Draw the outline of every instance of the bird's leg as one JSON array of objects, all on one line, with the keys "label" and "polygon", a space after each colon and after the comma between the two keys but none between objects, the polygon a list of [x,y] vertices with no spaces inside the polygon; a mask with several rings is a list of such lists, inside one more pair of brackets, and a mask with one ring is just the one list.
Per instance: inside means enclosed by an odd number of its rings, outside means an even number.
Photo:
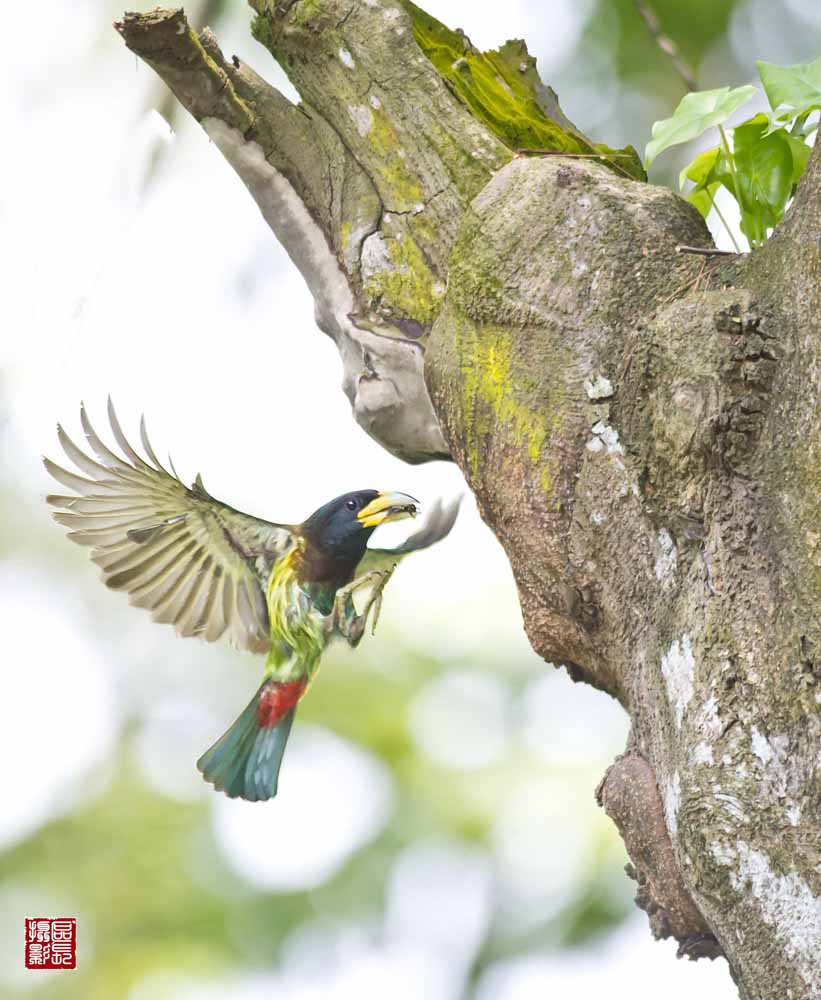
[{"label": "bird's leg", "polygon": [[375,633],[381,611],[384,590],[387,584],[396,568],[396,563],[391,568],[383,573],[381,581],[375,586],[363,612],[360,617],[363,619],[363,631],[364,629],[364,623],[371,609],[373,609],[372,630],[372,635]]},{"label": "bird's leg", "polygon": [[356,591],[377,581],[382,575],[381,571],[375,570],[364,574],[338,590],[335,595],[333,607],[327,621],[329,631],[339,631],[344,637],[348,639],[348,626],[347,605],[348,601]]},{"label": "bird's leg", "polygon": [[368,616],[373,609],[373,614],[371,634],[375,634],[375,632],[382,606],[383,592],[396,567],[395,563],[390,569],[379,573],[381,578],[374,587],[361,614],[354,616],[348,627],[348,633],[346,637],[350,645],[355,648],[363,636],[366,627]]},{"label": "bird's leg", "polygon": [[[365,630],[368,614],[374,609],[373,629],[375,630],[381,608],[382,593],[396,566],[386,571],[374,570],[364,574],[336,592],[332,613],[328,618],[330,631],[337,631],[354,647],[360,642]],[[367,586],[373,586],[373,590],[361,615],[356,613],[349,619],[347,612],[347,603],[354,593]]]}]

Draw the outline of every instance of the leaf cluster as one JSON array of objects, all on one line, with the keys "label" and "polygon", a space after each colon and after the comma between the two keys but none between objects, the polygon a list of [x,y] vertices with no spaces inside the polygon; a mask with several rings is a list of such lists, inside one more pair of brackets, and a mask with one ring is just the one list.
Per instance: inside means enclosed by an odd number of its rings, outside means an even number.
[{"label": "leaf cluster", "polygon": [[809,159],[811,137],[818,127],[818,115],[813,113],[821,110],[821,57],[812,63],[783,67],[764,62],[756,63],[770,107],[769,111],[756,114],[732,129],[725,129],[724,125],[733,113],[752,98],[759,88],[749,85],[689,93],[684,97],[671,117],[655,123],[645,154],[646,167],[664,150],[699,137],[712,128],[718,128],[719,140],[717,145],[701,153],[681,171],[680,187],[689,180],[694,183],[687,196],[705,218],[715,209],[715,197],[719,188],[724,187],[739,205],[741,228],[751,247],[760,246],[783,215]]}]

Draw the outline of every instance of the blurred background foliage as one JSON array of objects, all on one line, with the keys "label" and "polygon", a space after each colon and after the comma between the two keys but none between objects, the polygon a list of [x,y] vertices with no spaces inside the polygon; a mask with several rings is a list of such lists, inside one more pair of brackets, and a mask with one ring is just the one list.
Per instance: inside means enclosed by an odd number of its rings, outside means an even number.
[{"label": "blurred background foliage", "polygon": [[[269,238],[245,194],[156,80],[124,50],[109,24],[122,10],[109,0],[54,4],[48,22],[18,4],[10,38],[42,38],[39,52],[15,43],[4,68],[3,108],[20,146],[0,167],[3,271],[17,276],[3,302],[5,341],[0,351],[0,609],[6,642],[0,738],[6,785],[0,819],[0,992],[4,996],[149,1000],[225,997],[529,1000],[563,988],[579,994],[641,997],[734,996],[721,965],[673,966],[670,946],[653,944],[633,903],[622,845],[592,797],[596,784],[626,739],[627,719],[616,704],[538,661],[526,643],[506,562],[469,503],[453,538],[392,584],[379,632],[355,653],[334,649],[300,712],[275,802],[263,807],[230,802],[206,789],[193,765],[256,688],[259,664],[240,654],[176,639],[98,585],[96,571],[47,519],[36,453],[53,449],[53,421],[83,394],[114,386],[130,405],[147,398],[175,443],[190,422],[209,488],[250,510],[263,487],[236,472],[249,455],[230,444],[266,406],[272,425],[288,416],[284,385],[271,404],[238,385],[226,406],[210,406],[223,362],[210,337],[233,322],[268,352],[259,364],[277,372],[300,350],[299,362],[317,382],[316,421],[304,434],[325,444],[325,467],[296,450],[279,494],[304,507],[353,485],[349,470],[378,469],[382,486],[451,492],[460,486],[456,469],[406,471],[365,440],[344,412],[332,350],[311,330],[310,303],[291,265]],[[427,9],[485,49],[522,34],[570,118],[596,140],[645,148],[653,120],[669,115],[683,94],[681,82],[651,39],[630,0],[520,0],[501,6],[456,0],[428,0]],[[705,88],[752,80],[755,58],[790,64],[816,56],[821,12],[816,0],[655,0],[654,10]],[[76,973],[27,973],[22,967],[22,916],[78,916],[80,961]],[[284,89],[288,83],[248,33],[249,11],[240,0],[188,3],[189,16]],[[689,147],[653,166],[652,180],[668,184],[694,151]],[[197,352],[164,340],[163,321],[195,327]],[[291,517],[275,493],[268,516]],[[272,312],[285,333],[267,341]],[[131,294],[150,271],[154,287]]]}]

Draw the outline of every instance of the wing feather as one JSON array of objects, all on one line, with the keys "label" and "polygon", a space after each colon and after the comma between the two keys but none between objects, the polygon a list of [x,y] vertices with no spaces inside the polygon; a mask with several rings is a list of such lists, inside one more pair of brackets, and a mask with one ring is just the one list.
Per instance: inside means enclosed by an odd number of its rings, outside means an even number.
[{"label": "wing feather", "polygon": [[457,518],[461,501],[461,496],[445,505],[439,499],[434,503],[421,528],[402,543],[394,549],[385,549],[369,548],[357,567],[356,576],[375,570],[386,570],[411,553],[431,546],[441,540],[449,534]]},{"label": "wing feather", "polygon": [[115,452],[97,435],[83,406],[79,414],[85,438],[95,458],[84,452],[58,424],[60,446],[82,476],[44,459],[49,474],[76,495],[51,494],[46,501],[56,509],[55,520],[67,529],[70,539],[91,549],[91,558],[101,567],[107,587],[128,592],[130,603],[149,610],[156,621],[173,625],[182,636],[196,635],[213,642],[225,634],[236,647],[264,653],[271,642],[265,589],[272,566],[291,549],[296,539],[291,528],[247,515],[210,496],[198,475],[190,489],[160,463],[147,435],[144,418],[140,422],[140,438],[146,457],[141,456],[128,442],[110,399],[107,408],[112,433],[125,458]]},{"label": "wing feather", "polygon": [[81,422],[86,439],[100,461],[109,468],[119,472],[128,478],[134,470],[119,456],[106,446],[96,433],[91,424],[86,412],[84,404],[81,404],[80,413]]},{"label": "wing feather", "polygon": [[121,506],[121,501],[114,497],[97,497],[89,499],[83,497],[49,494],[46,499],[50,505],[63,508],[71,513],[119,515],[134,512],[138,514],[142,512],[150,512],[154,510],[154,505],[149,501]]},{"label": "wing feather", "polygon": [[224,634],[227,624],[222,613],[222,593],[223,589],[222,568],[216,564],[212,571],[211,585],[209,587],[206,601],[201,613],[197,630],[205,641],[212,642],[219,638]]},{"label": "wing feather", "polygon": [[74,528],[80,528],[86,531],[97,530],[126,529],[152,518],[148,508],[142,515],[131,510],[122,512],[118,514],[103,513],[93,514],[81,514],[74,511],[68,512],[59,511],[53,515],[55,521],[65,527]]},{"label": "wing feather", "polygon": [[89,457],[74,443],[59,423],[57,427],[58,439],[64,451],[71,461],[83,472],[95,479],[104,480],[111,478],[111,470],[100,464]]},{"label": "wing feather", "polygon": [[86,496],[94,496],[94,490],[100,489],[111,494],[114,489],[111,484],[100,481],[94,481],[83,478],[60,467],[47,458],[43,458],[44,464],[47,470],[61,484]]},{"label": "wing feather", "polygon": [[195,550],[188,562],[176,574],[172,571],[173,581],[161,603],[154,611],[154,620],[160,623],[177,625],[177,630],[182,634],[186,608],[198,582],[198,571],[203,561],[204,553],[200,550]]},{"label": "wing feather", "polygon": [[156,456],[148,438],[144,414],[140,421],[140,434],[143,447],[147,455],[157,468],[168,475],[167,471],[163,466]]},{"label": "wing feather", "polygon": [[140,471],[150,469],[148,465],[133,448],[126,438],[122,430],[114,408],[112,399],[109,397],[107,405],[107,411],[111,428],[117,443],[133,466],[133,471]]},{"label": "wing feather", "polygon": [[155,554],[109,576],[104,581],[110,589],[132,591],[155,585],[173,570],[179,572],[180,568],[196,549],[196,542],[183,535],[175,540],[174,544],[163,549]]}]

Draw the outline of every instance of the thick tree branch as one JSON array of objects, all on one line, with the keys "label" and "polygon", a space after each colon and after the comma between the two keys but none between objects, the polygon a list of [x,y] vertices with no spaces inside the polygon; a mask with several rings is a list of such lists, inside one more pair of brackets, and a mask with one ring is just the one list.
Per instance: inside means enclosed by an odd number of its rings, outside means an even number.
[{"label": "thick tree branch", "polygon": [[[390,450],[409,461],[448,457],[422,378],[422,352],[416,341],[422,325],[403,315],[386,322],[377,313],[366,293],[369,281],[381,304],[393,288],[396,300],[403,301],[413,276],[405,264],[393,260],[383,232],[398,232],[406,222],[392,223],[373,184],[336,131],[315,109],[294,106],[239,60],[226,61],[209,30],[196,37],[180,10],[156,10],[146,14],[128,14],[117,27],[129,47],[153,67],[203,127],[249,189],[266,220],[303,275],[315,299],[317,324],[336,341],[343,363],[343,386],[361,426]],[[402,253],[420,252],[408,240]],[[409,338],[402,329],[411,322]]]},{"label": "thick tree branch", "polygon": [[249,68],[238,62],[226,62],[209,28],[198,37],[190,28],[182,10],[157,9],[146,14],[126,14],[123,20],[115,25],[129,49],[151,66],[170,88],[185,109],[199,122],[216,120],[260,145],[267,161],[284,176],[317,218],[321,218],[327,199],[327,179],[321,168],[327,158],[310,118]]},{"label": "thick tree branch", "polygon": [[[821,624],[821,366],[820,291],[821,154],[816,148],[792,207],[766,246],[748,255],[706,261],[676,252],[679,245],[710,247],[709,234],[696,210],[670,191],[629,180],[584,158],[513,158],[522,121],[529,115],[532,135],[555,134],[563,116],[539,112],[541,84],[520,42],[478,60],[472,47],[403,0],[318,0],[290,3],[255,0],[255,32],[286,70],[305,103],[295,109],[244,65],[224,60],[210,34],[192,35],[177,11],[128,16],[119,30],[166,80],[236,169],[313,290],[319,325],[337,341],[345,371],[344,385],[358,422],[393,452],[414,461],[449,454],[458,462],[513,565],[530,642],[541,655],[621,700],[633,719],[629,749],[602,784],[602,800],[624,835],[654,932],[676,936],[685,955],[725,954],[745,1000],[804,1000],[821,990],[821,888],[817,836],[821,823]],[[578,150],[578,132],[570,128],[556,148]],[[450,61],[455,38],[466,54]]]}]

